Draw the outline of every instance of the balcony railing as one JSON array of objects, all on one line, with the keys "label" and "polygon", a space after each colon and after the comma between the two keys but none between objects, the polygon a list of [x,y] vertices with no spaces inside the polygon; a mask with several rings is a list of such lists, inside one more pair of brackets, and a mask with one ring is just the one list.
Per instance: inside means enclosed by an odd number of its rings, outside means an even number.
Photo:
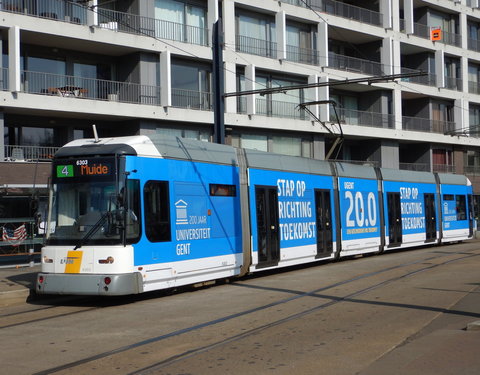
[{"label": "balcony railing", "polygon": [[441,164],[433,164],[432,167],[432,172],[443,173],[455,173],[455,168],[453,165]]},{"label": "balcony railing", "polygon": [[205,110],[207,111],[212,110],[213,105],[212,102],[212,92],[202,92],[190,90],[172,88],[172,106],[175,107],[191,109]]},{"label": "balcony railing", "polygon": [[480,176],[480,166],[464,166],[464,174],[468,175],[479,176]]},{"label": "balcony railing", "polygon": [[382,15],[380,13],[356,6],[337,1],[329,0],[281,0],[282,2],[302,7],[310,7],[316,10],[341,17],[355,20],[361,22],[379,26],[381,25]]},{"label": "balcony railing", "polygon": [[383,64],[374,61],[366,60],[348,56],[336,54],[329,51],[328,67],[342,70],[366,74],[371,75],[384,75]]},{"label": "balcony railing", "polygon": [[22,71],[22,91],[27,93],[58,96],[62,97],[79,98],[83,98],[97,100],[117,101],[121,102],[154,105],[160,105],[160,87],[154,86],[142,85],[134,83],[103,80],[70,76],[59,75],[39,72]]},{"label": "balcony railing", "polygon": [[480,94],[480,86],[479,82],[473,81],[469,81],[468,83],[469,93],[476,94]]},{"label": "balcony railing", "polygon": [[446,76],[445,78],[444,76],[445,82],[445,87],[452,90],[462,91],[462,79],[458,79],[460,78]]},{"label": "balcony railing", "polygon": [[1,81],[0,82],[0,90],[4,91],[8,91],[9,87],[8,74],[8,68],[0,68],[1,75],[0,76]]},{"label": "balcony railing", "polygon": [[[341,123],[348,125],[355,125],[371,127],[382,128],[387,128],[391,129],[394,128],[394,115],[385,114],[381,113],[366,111],[360,111],[351,109],[339,108],[337,106],[336,110]],[[337,122],[337,117],[336,119],[335,113],[332,107],[330,107],[330,122]]]},{"label": "balcony railing", "polygon": [[[107,29],[140,35],[145,35],[157,38],[184,42],[186,43],[209,46],[209,34],[208,29],[184,24],[160,20],[154,18],[141,16],[133,14],[104,9],[100,6],[94,9],[98,16],[98,27]],[[22,14],[36,17],[85,25],[87,24],[87,14],[88,10],[85,4],[77,4],[70,1],[60,0],[2,0],[0,3],[0,10],[9,12]]]},{"label": "balcony railing", "polygon": [[[403,82],[410,82],[425,85],[432,86],[436,86],[436,74],[434,74],[430,73],[425,75],[419,76],[401,78]],[[407,68],[401,68],[401,73],[404,74],[412,73],[416,73],[419,71],[418,70]]]},{"label": "balcony railing", "polygon": [[[439,42],[459,47],[461,46],[461,35],[446,31],[442,31],[442,36]],[[432,27],[424,24],[414,23],[414,35],[422,38],[429,39],[431,37],[430,33]],[[401,22],[401,30],[405,32],[404,22]]]},{"label": "balcony railing", "polygon": [[58,0],[44,0],[40,1],[36,0],[2,0],[0,3],[0,10],[14,13],[18,13],[38,17],[79,24],[86,24],[87,12],[87,7],[70,1]]},{"label": "balcony railing", "polygon": [[431,169],[430,164],[426,163],[399,163],[399,169],[401,170],[416,171],[427,172],[431,172]]},{"label": "balcony railing", "polygon": [[480,40],[471,38],[468,38],[467,48],[470,50],[476,51],[479,52],[480,50]]},{"label": "balcony railing", "polygon": [[4,148],[4,160],[7,161],[23,162],[50,161],[59,148],[60,147],[30,146],[6,145]]},{"label": "balcony railing", "polygon": [[262,39],[258,39],[244,36],[240,35],[236,35],[236,49],[238,52],[242,52],[250,54],[255,55],[273,58],[277,58],[277,43],[269,41]]},{"label": "balcony railing", "polygon": [[157,38],[183,42],[193,44],[207,46],[209,45],[209,34],[208,29],[194,26],[147,17],[105,9],[99,8],[97,12],[99,25],[100,27],[139,35],[145,35]]},{"label": "balcony railing", "polygon": [[286,45],[286,52],[287,60],[302,63],[313,65],[317,65],[319,61],[318,54],[317,50],[312,49],[297,47],[298,46]]},{"label": "balcony railing", "polygon": [[407,117],[403,116],[402,119],[402,124],[403,130],[415,131],[435,133],[445,134],[450,132],[455,129],[455,123],[450,121],[445,121],[433,120],[425,118],[411,117]]},{"label": "balcony railing", "polygon": [[273,100],[261,99],[263,98],[256,98],[256,114],[261,115],[272,117],[287,118],[299,119],[304,120],[307,118],[306,112],[298,107],[298,103]]}]

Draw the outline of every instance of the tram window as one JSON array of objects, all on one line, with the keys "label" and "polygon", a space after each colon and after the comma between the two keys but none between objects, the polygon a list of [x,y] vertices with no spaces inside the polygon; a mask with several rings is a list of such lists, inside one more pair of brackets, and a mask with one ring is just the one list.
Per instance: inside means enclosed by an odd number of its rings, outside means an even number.
[{"label": "tram window", "polygon": [[450,194],[444,194],[443,196],[443,200],[446,201],[453,201],[454,199],[454,195]]},{"label": "tram window", "polygon": [[170,205],[169,202],[169,190],[167,181],[148,181],[144,187],[145,217],[145,230],[148,240],[152,242],[162,242],[171,241]]},{"label": "tram window", "polygon": [[236,187],[235,185],[215,184],[211,184],[209,185],[210,195],[213,196],[236,196]]},{"label": "tram window", "polygon": [[456,204],[457,216],[457,220],[466,220],[466,199],[465,195],[456,195]]}]

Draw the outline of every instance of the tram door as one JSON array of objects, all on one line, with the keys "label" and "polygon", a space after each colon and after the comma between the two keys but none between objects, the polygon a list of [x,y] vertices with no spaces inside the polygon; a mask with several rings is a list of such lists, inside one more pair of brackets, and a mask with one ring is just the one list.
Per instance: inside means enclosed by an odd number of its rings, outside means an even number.
[{"label": "tram door", "polygon": [[327,256],[331,254],[333,250],[332,220],[330,194],[330,190],[315,189],[316,224],[317,246],[317,258]]},{"label": "tram door", "polygon": [[473,204],[472,195],[470,194],[467,195],[468,203],[468,209],[469,215],[468,213],[469,227],[469,237],[472,237],[473,235],[473,216],[474,218],[473,211]]},{"label": "tram door", "polygon": [[388,223],[389,227],[389,245],[396,245],[401,244],[402,240],[402,229],[401,212],[400,197],[400,193],[394,192],[387,192]]},{"label": "tram door", "polygon": [[278,191],[277,187],[269,186],[258,186],[255,188],[256,200],[256,212],[257,222],[259,267],[264,267],[278,264],[280,257],[280,241],[278,207]]},{"label": "tram door", "polygon": [[433,241],[436,239],[436,219],[435,204],[434,193],[424,193],[425,218],[426,232],[426,242]]}]

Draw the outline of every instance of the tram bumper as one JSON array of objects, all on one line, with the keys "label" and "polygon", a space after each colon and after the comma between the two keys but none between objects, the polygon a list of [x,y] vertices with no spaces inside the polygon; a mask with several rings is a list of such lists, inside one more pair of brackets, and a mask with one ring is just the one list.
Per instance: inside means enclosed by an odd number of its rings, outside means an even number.
[{"label": "tram bumper", "polygon": [[37,276],[35,289],[37,294],[81,295],[122,295],[137,294],[143,292],[143,286],[141,273],[113,274],[64,274],[44,273],[40,272]]}]

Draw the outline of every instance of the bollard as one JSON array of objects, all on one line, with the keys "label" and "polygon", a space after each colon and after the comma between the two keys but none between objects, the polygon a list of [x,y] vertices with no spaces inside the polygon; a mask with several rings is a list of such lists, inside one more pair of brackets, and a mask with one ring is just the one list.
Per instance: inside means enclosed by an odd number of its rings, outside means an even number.
[{"label": "bollard", "polygon": [[31,248],[29,250],[29,265],[30,267],[34,267],[34,250],[35,249]]}]

